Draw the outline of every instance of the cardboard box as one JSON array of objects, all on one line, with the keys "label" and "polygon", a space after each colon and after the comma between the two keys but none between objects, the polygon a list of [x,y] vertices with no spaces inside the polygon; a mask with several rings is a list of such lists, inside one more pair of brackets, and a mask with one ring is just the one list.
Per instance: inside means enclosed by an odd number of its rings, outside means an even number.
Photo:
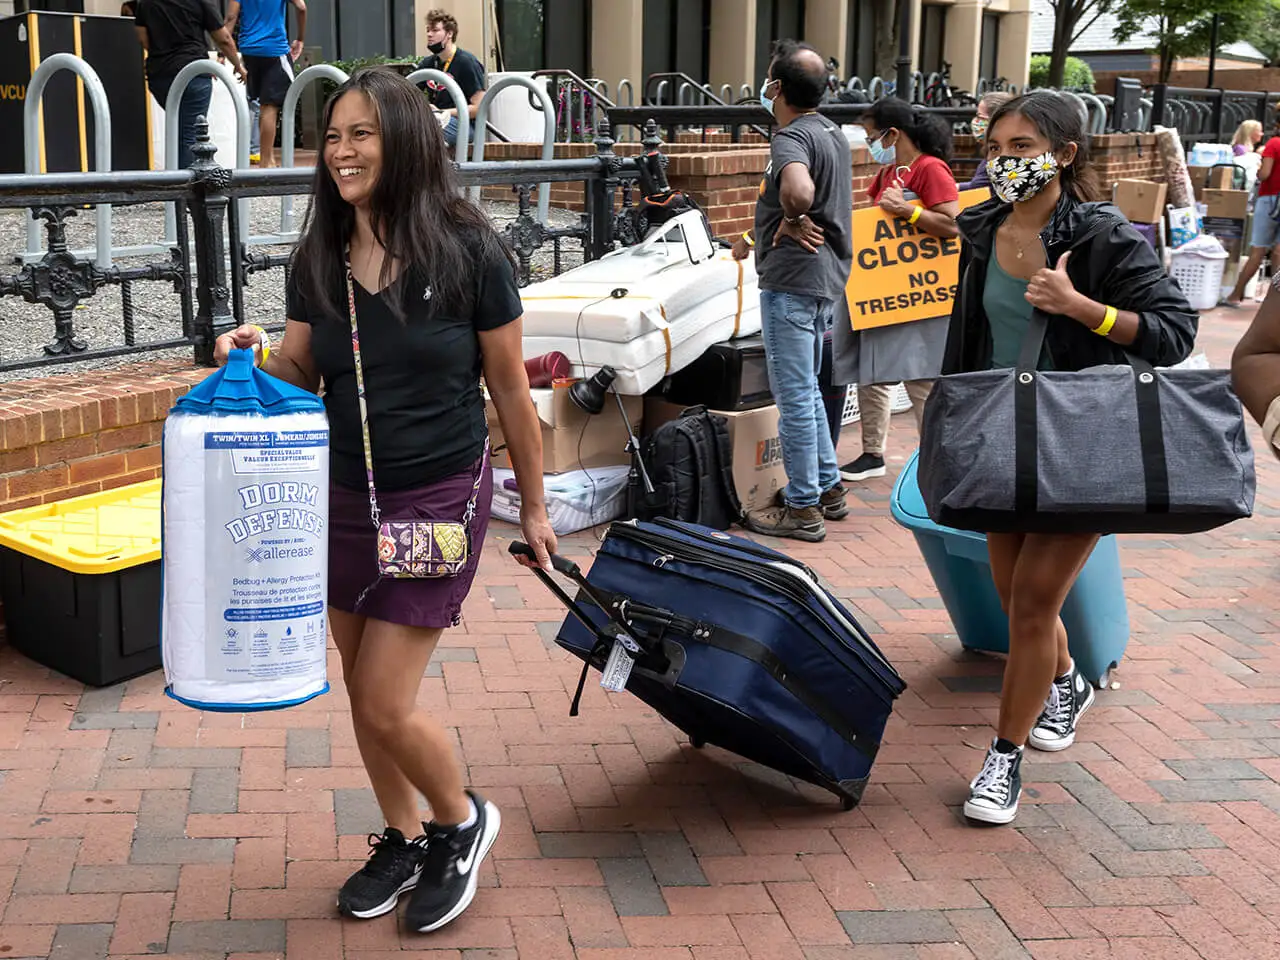
[{"label": "cardboard box", "polygon": [[[609,395],[605,408],[597,415],[588,415],[573,404],[569,396],[569,383],[561,386],[531,390],[531,399],[537,411],[542,430],[543,473],[554,474],[587,468],[630,464],[630,456],[626,449],[627,433],[614,399]],[[486,417],[491,435],[492,463],[495,467],[512,468],[493,401],[486,396]],[[644,399],[636,396],[621,396],[634,433],[640,434]]]},{"label": "cardboard box", "polygon": [[1205,214],[1206,218],[1244,221],[1248,212],[1248,199],[1249,195],[1247,191],[1224,189],[1206,189],[1203,194],[1203,201],[1206,207]]},{"label": "cardboard box", "polygon": [[[773,501],[776,491],[786,484],[787,478],[783,465],[781,445],[778,428],[778,411],[776,405],[744,411],[711,411],[726,418],[731,443],[733,462],[732,469],[735,488],[745,510],[753,510],[768,506]],[[655,397],[646,397],[644,406],[645,434],[650,433],[663,423],[676,418],[684,407]]]},{"label": "cardboard box", "polygon": [[1234,171],[1233,166],[1220,166],[1210,167],[1188,166],[1188,170],[1192,181],[1196,199],[1202,201],[1204,192],[1208,190],[1229,190],[1232,186]]},{"label": "cardboard box", "polygon": [[1130,222],[1149,224],[1158,223],[1163,216],[1167,192],[1167,185],[1138,179],[1125,179],[1117,182],[1115,190],[1115,203]]}]

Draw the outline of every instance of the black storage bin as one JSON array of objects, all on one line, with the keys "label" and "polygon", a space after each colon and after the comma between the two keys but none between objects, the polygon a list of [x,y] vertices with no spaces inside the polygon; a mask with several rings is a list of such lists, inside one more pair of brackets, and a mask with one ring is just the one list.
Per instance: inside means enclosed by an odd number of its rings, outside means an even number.
[{"label": "black storage bin", "polygon": [[90,686],[107,686],[161,667],[160,480],[154,480],[118,489],[0,515],[0,588],[7,641],[17,652]]}]

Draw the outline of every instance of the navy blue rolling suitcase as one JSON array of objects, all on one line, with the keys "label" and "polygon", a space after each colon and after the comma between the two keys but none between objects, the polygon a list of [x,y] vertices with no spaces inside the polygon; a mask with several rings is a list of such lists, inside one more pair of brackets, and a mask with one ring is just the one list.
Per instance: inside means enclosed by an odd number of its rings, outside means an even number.
[{"label": "navy blue rolling suitcase", "polygon": [[[558,644],[585,662],[571,712],[573,716],[590,666],[618,682],[689,736],[695,747],[709,742],[778,771],[832,791],[850,810],[862,796],[894,701],[905,689],[904,681],[849,612],[818,583],[816,576],[791,558],[746,539],[694,524],[663,519],[612,523],[586,578],[574,562],[554,556],[553,567],[579,585],[574,599],[543,571],[535,572],[570,610],[557,636]],[[510,552],[529,554],[527,545],[516,542]]]}]

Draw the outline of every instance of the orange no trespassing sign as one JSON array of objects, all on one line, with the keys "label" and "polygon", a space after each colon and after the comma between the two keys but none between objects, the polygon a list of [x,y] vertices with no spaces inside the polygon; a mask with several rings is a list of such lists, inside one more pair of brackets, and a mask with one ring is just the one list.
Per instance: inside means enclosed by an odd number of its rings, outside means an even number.
[{"label": "orange no trespassing sign", "polygon": [[[853,329],[862,330],[949,315],[958,286],[960,238],[942,239],[930,235],[903,219],[889,215],[878,207],[855,210],[852,223],[853,263],[845,291]],[[989,199],[991,194],[985,187],[959,193],[959,205],[961,210]]]}]

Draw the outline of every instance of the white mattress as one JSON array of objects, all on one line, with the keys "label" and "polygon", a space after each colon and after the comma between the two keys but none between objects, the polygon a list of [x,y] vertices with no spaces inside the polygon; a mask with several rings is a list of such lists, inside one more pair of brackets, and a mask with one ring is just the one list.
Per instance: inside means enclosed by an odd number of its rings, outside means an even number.
[{"label": "white mattress", "polygon": [[673,324],[714,297],[732,292],[735,302],[740,294],[744,306],[759,302],[753,261],[734,261],[727,250],[718,251],[712,259],[696,263],[689,262],[680,243],[678,257],[634,247],[573,269],[553,279],[531,284],[520,293],[524,309],[524,334],[539,337],[585,337],[622,344],[659,329],[655,320],[665,319]]},{"label": "white mattress", "polygon": [[622,395],[642,395],[666,377],[692,363],[715,343],[760,332],[759,297],[753,292],[743,303],[739,314],[737,290],[729,290],[688,311],[677,321],[667,322],[649,312],[646,319],[654,326],[651,331],[626,342],[619,342],[587,336],[531,336],[526,332],[523,341],[523,356],[528,359],[553,351],[563,352],[571,360],[573,377],[588,377],[604,365],[612,366],[618,375],[613,388]]}]

